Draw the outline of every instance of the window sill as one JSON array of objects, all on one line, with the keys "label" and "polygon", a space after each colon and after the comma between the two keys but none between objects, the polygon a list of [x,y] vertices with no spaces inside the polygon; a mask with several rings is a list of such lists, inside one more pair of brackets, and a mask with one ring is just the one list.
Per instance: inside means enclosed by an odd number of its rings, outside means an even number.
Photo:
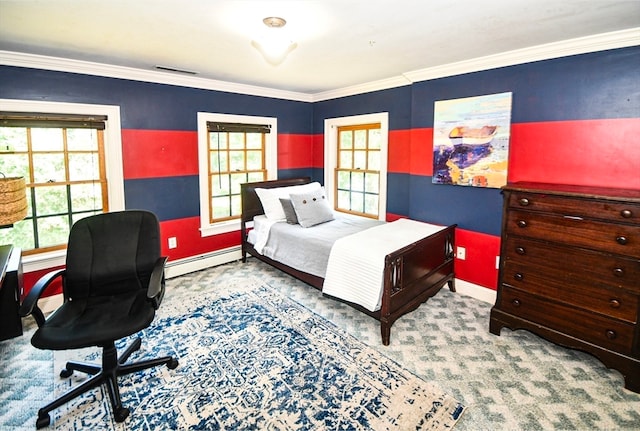
[{"label": "window sill", "polygon": [[24,256],[22,260],[23,266],[23,271],[26,273],[51,269],[63,266],[66,264],[66,249],[64,250],[58,250],[51,252],[42,253],[35,255]]},{"label": "window sill", "polygon": [[240,220],[232,220],[230,221],[217,223],[212,225],[201,226],[200,231],[202,237],[212,236],[240,230]]}]

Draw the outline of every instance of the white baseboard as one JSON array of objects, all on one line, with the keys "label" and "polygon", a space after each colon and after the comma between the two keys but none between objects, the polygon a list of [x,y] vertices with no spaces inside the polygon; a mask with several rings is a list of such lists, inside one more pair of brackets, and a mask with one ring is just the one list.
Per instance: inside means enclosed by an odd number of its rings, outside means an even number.
[{"label": "white baseboard", "polygon": [[495,304],[497,293],[496,291],[491,289],[462,280],[456,278],[455,282],[456,292],[491,304]]}]

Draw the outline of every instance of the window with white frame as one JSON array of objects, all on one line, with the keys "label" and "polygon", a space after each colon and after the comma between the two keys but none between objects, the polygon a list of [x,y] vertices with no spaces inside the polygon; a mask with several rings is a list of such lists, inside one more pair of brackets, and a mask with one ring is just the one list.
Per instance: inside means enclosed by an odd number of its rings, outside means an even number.
[{"label": "window with white frame", "polygon": [[325,120],[325,188],[335,210],[385,220],[386,216],[386,190],[388,139],[388,113],[380,113],[330,119]]},{"label": "window with white frame", "polygon": [[240,184],[248,182],[260,181],[277,178],[277,118],[208,113],[200,112],[198,116],[199,162],[201,230],[202,236],[214,235],[239,229],[239,220],[241,208],[240,195]]},{"label": "window with white frame", "polygon": [[10,228],[0,229],[0,243],[10,243],[21,248],[25,259],[25,271],[37,270],[64,263],[64,256],[69,232],[72,224],[79,219],[97,213],[124,209],[124,189],[123,185],[120,114],[118,106],[77,104],[3,99],[0,103],[0,139],[2,146],[0,153],[0,170],[4,175],[24,177],[27,188],[28,215],[25,219],[16,223]]}]

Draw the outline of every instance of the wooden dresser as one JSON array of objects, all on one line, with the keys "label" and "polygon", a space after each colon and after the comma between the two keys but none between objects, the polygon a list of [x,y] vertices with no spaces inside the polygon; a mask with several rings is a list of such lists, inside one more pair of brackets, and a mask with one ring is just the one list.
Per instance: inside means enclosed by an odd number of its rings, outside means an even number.
[{"label": "wooden dresser", "polygon": [[503,187],[504,203],[499,281],[496,303],[491,312],[489,332],[499,335],[502,328],[525,329],[561,345],[586,351],[594,355],[608,367],[618,370],[625,378],[625,388],[640,393],[640,331],[639,327],[640,303],[640,190],[629,190],[535,183],[514,183]]}]

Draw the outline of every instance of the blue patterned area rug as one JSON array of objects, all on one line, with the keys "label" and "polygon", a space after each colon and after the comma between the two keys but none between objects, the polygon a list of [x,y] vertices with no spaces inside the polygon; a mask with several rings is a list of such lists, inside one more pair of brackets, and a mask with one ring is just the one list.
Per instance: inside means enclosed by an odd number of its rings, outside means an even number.
[{"label": "blue patterned area rug", "polygon": [[[122,377],[120,383],[123,404],[132,410],[129,418],[121,425],[113,421],[107,394],[102,389],[93,391],[53,412],[51,429],[62,430],[255,430],[447,430],[454,426],[465,408],[457,401],[298,303],[280,294],[269,286],[256,287],[232,288],[233,293],[221,294],[200,291],[191,295],[168,295],[153,325],[142,333],[143,348],[132,356],[132,360],[168,354],[176,355],[181,363],[176,370],[169,370],[163,366]],[[56,396],[86,377],[77,372],[69,379],[57,378]],[[76,351],[55,354],[55,371],[59,372],[66,360],[80,358]],[[86,361],[99,362],[100,356],[97,350],[83,351]],[[118,345],[124,348],[127,339]]]}]

